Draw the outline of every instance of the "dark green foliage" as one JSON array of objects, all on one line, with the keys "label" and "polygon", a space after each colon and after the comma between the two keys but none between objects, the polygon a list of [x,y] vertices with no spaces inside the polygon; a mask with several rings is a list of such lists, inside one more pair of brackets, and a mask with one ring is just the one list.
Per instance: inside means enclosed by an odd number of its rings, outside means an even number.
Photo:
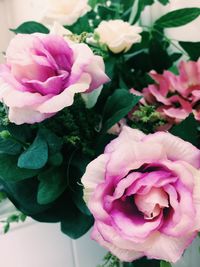
[{"label": "dark green foliage", "polygon": [[159,112],[156,111],[156,107],[154,106],[148,105],[142,106],[144,105],[139,105],[137,109],[138,110],[136,110],[130,114],[128,122],[129,126],[136,129],[139,129],[145,133],[153,133],[159,128],[157,127],[163,126],[166,122],[162,117]]},{"label": "dark green foliage", "polygon": [[0,178],[4,180],[5,181],[17,181],[30,178],[36,175],[39,171],[37,170],[21,168],[17,167],[18,158],[16,156],[4,154],[0,154]]},{"label": "dark green foliage", "polygon": [[161,4],[165,5],[169,3],[169,0],[158,0]]},{"label": "dark green foliage", "polygon": [[13,32],[17,34],[21,33],[22,34],[30,34],[38,32],[41,33],[47,34],[49,33],[49,29],[40,23],[33,21],[27,21],[29,22],[25,22],[15,29],[9,29]]},{"label": "dark green foliage", "polygon": [[149,6],[153,4],[154,2],[154,0],[139,0],[138,3],[137,12],[135,17],[133,21],[133,24],[137,22],[139,19],[142,12],[146,6]]},{"label": "dark green foliage", "polygon": [[18,167],[22,168],[31,169],[40,169],[45,166],[46,163],[48,159],[48,145],[44,135],[42,135],[40,131],[39,131],[34,141],[30,146],[30,147],[23,152],[19,157],[18,162]]},{"label": "dark green foliage", "polygon": [[199,59],[200,55],[200,42],[179,42],[180,46],[186,51],[189,56],[191,60],[197,61]]},{"label": "dark green foliage", "polygon": [[103,264],[96,266],[99,267],[118,267],[122,266],[119,259],[110,253],[107,253],[104,258],[103,260]]},{"label": "dark green foliage", "polygon": [[86,15],[80,18],[79,18],[77,22],[71,26],[64,26],[73,33],[78,34],[80,34],[84,32],[91,32],[92,30],[92,28],[90,26],[87,13]]},{"label": "dark green foliage", "polygon": [[[127,53],[114,54],[104,45],[91,45],[93,52],[105,58],[106,72],[111,79],[104,87],[96,105],[91,109],[87,109],[81,95],[76,95],[73,105],[62,110],[50,119],[38,124],[16,126],[8,121],[8,109],[1,103],[0,108],[0,178],[4,191],[19,210],[39,221],[46,222],[60,222],[62,231],[74,239],[83,235],[93,225],[93,219],[83,199],[83,187],[81,179],[89,162],[103,152],[107,144],[116,137],[106,132],[123,118],[126,118],[129,126],[140,129],[146,133],[153,132],[165,122],[156,111],[154,106],[136,109],[141,97],[132,95],[129,90],[133,88],[140,91],[145,87],[154,82],[148,75],[149,71],[154,70],[161,73],[165,70],[174,68],[176,61],[181,57],[182,53],[170,53],[168,49],[172,42],[164,36],[164,28],[182,26],[198,17],[200,13],[198,8],[189,8],[170,12],[158,19],[153,27],[146,26],[143,30],[141,42],[133,45]],[[73,39],[84,42],[102,20],[119,19],[134,22],[138,21],[141,13],[145,7],[153,4],[156,0],[117,0],[108,5],[106,0],[90,0],[89,3],[93,9],[68,28],[74,33]],[[172,133],[196,145],[199,138],[198,125],[191,115],[186,121],[172,128]],[[40,23],[29,21],[12,30],[16,33],[23,33],[28,34],[38,32],[47,34],[50,30]],[[179,42],[183,49],[187,52],[191,59],[196,60],[199,56],[199,43]],[[132,263],[125,263],[124,266],[138,266],[159,267],[159,261],[148,260],[144,258]],[[119,260],[110,254],[106,259],[109,264],[103,266],[115,267],[119,266]],[[18,217],[14,216],[7,221],[5,232],[9,229],[9,221],[17,221]],[[157,0],[165,6],[169,0]],[[133,4],[138,3],[137,10],[133,10]],[[165,267],[166,263],[162,262],[160,267]],[[136,15],[132,17],[134,11]]]},{"label": "dark green foliage", "polygon": [[4,234],[6,234],[10,229],[11,224],[14,223],[24,222],[26,219],[26,215],[25,215],[22,213],[15,213],[17,214],[13,214],[9,216],[9,217],[2,221],[0,222],[4,224],[3,225]]},{"label": "dark green foliage", "polygon": [[159,18],[155,23],[155,25],[157,25],[160,27],[164,28],[179,27],[184,25],[196,19],[200,14],[200,8],[184,8],[178,10],[172,11]]},{"label": "dark green foliage", "polygon": [[0,153],[6,153],[4,154],[14,155],[19,154],[22,148],[21,144],[17,143],[15,140],[8,138],[9,139],[0,137]]},{"label": "dark green foliage", "polygon": [[134,261],[132,266],[135,267],[142,267],[140,266],[145,267],[160,267],[160,261],[158,260],[151,260],[144,257],[144,258]]},{"label": "dark green foliage", "polygon": [[69,219],[67,219],[67,218],[61,221],[61,229],[63,233],[74,239],[76,239],[80,237],[88,231],[93,224],[94,221],[92,216],[89,216],[82,213],[78,210],[77,209],[73,209],[73,211],[69,212],[68,213]]},{"label": "dark green foliage", "polygon": [[112,96],[110,96],[105,104],[102,121],[102,132],[105,133],[116,123],[118,122],[128,114],[134,107],[139,101],[141,97],[133,95],[126,90],[124,89],[117,89]]},{"label": "dark green foliage", "polygon": [[39,184],[37,196],[37,202],[40,204],[47,204],[52,202],[58,198],[65,190],[68,184],[67,178],[65,174],[61,168],[52,167],[47,170],[44,171],[39,174],[38,178],[40,182]]},{"label": "dark green foliage", "polygon": [[200,135],[198,130],[199,124],[200,126],[199,122],[196,121],[193,115],[191,115],[181,123],[173,127],[170,131],[173,134],[183,139],[184,140],[189,142],[196,146],[199,146],[199,139]]},{"label": "dark green foliage", "polygon": [[172,267],[170,263],[169,262],[161,261],[160,263],[160,267]]}]

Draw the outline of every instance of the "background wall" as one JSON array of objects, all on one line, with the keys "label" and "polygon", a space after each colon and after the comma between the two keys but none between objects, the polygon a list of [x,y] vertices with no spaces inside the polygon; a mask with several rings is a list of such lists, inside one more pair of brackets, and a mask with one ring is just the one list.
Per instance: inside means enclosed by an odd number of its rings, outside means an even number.
[{"label": "background wall", "polygon": [[[89,234],[74,242],[61,233],[58,224],[44,224],[35,222],[29,219],[26,223],[18,225],[14,225],[9,233],[5,235],[0,234],[0,248],[1,256],[0,265],[6,267],[92,267],[96,267],[101,261],[105,252],[99,245],[89,239]],[[14,28],[26,20],[39,20],[43,12],[45,4],[45,0],[0,0],[0,62],[4,60],[1,52],[6,50],[7,45],[12,35],[7,28]],[[146,9],[143,15],[143,25],[151,25],[154,20],[169,10],[186,6],[200,6],[200,0],[173,0],[165,7],[158,4]],[[191,40],[195,41],[200,40],[200,18],[194,22],[184,27],[168,30],[167,34],[172,38],[183,40]],[[199,267],[200,257],[199,251],[200,241],[197,239],[186,253],[182,260],[174,266],[179,267]]]}]

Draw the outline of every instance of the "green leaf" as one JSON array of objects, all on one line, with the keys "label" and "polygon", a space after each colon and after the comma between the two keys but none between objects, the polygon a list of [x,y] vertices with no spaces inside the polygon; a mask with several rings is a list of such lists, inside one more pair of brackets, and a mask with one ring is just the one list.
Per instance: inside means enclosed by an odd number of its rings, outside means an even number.
[{"label": "green leaf", "polygon": [[54,155],[56,153],[60,152],[61,148],[62,148],[63,142],[62,138],[59,137],[48,129],[44,128],[43,127],[40,131],[40,133],[46,141],[48,145],[49,149],[49,153]]},{"label": "green leaf", "polygon": [[89,2],[88,2],[90,6],[94,9],[94,8],[96,5],[101,3],[102,4],[106,3],[107,0],[89,0]]},{"label": "green leaf", "polygon": [[[52,222],[58,222],[59,218],[57,217],[57,213],[59,210],[62,203],[59,202],[59,205],[55,207],[54,205],[53,209],[53,212],[51,212],[51,216],[49,216],[49,209],[51,208],[50,204],[46,205],[41,205],[37,203],[37,198],[38,184],[39,184],[38,180],[35,176],[34,178],[27,179],[15,182],[12,181],[8,182],[10,181],[1,180],[3,187],[9,198],[13,203],[16,207],[19,210],[25,214],[33,217],[37,215],[36,219],[41,218],[45,220],[43,221],[48,221],[48,219]],[[62,213],[64,213],[64,209],[62,209]],[[65,205],[66,208],[66,201],[64,201]],[[48,210],[48,215],[47,213]]]},{"label": "green leaf", "polygon": [[32,130],[30,126],[31,125],[25,124],[21,125],[9,124],[7,127],[7,129],[11,136],[14,137],[15,140],[20,142],[21,143],[26,144],[27,142],[28,139],[29,141],[32,137]]},{"label": "green leaf", "polygon": [[25,214],[21,213],[19,216],[19,220],[22,222],[26,222],[25,221],[27,217]]},{"label": "green leaf", "polygon": [[123,89],[118,89],[109,97],[105,105],[103,114],[102,129],[102,133],[106,133],[106,131],[110,129],[114,124],[120,121],[120,119],[124,118],[132,109],[139,101],[141,98],[140,96],[136,96],[128,92],[127,90]]},{"label": "green leaf", "polygon": [[92,159],[85,157],[87,156],[81,156],[80,153],[77,153],[73,159],[73,160],[70,165],[68,170],[69,172],[70,188],[70,194],[73,201],[77,208],[83,213],[87,215],[91,215],[90,211],[89,210],[86,205],[85,201],[83,199],[83,186],[81,183],[81,178],[83,175],[87,166],[91,160]]},{"label": "green leaf", "polygon": [[163,45],[163,42],[158,40],[155,39],[157,38],[152,38],[149,45],[149,51],[150,61],[153,69],[160,73],[162,73],[164,69],[167,69],[171,67],[172,63],[173,63],[171,58],[166,50]]},{"label": "green leaf", "polygon": [[121,0],[121,4],[123,4],[124,10],[126,10],[132,7],[135,1],[136,0]]},{"label": "green leaf", "polygon": [[200,42],[179,42],[180,46],[187,52],[190,57],[191,60],[197,61],[200,56]]},{"label": "green leaf", "polygon": [[105,6],[99,6],[98,9],[98,13],[102,20],[105,20],[114,19],[116,15],[116,10],[113,9]]},{"label": "green leaf", "polygon": [[17,167],[17,157],[11,155],[1,154],[0,155],[0,177],[2,180],[9,181],[19,181],[25,179],[30,178],[34,176],[38,173],[38,170],[33,170],[25,169]]},{"label": "green leaf", "polygon": [[109,57],[105,59],[106,75],[107,73],[108,77],[112,77],[114,73],[114,70],[116,62],[117,62],[116,57],[109,56]]},{"label": "green leaf", "polygon": [[160,267],[160,261],[158,260],[152,260],[148,259],[145,257],[142,258],[133,262],[134,266],[133,264],[133,267]]},{"label": "green leaf", "polygon": [[10,223],[15,222],[19,222],[19,216],[17,214],[13,214],[11,215],[7,218],[7,222]]},{"label": "green leaf", "polygon": [[86,15],[78,19],[78,21],[71,26],[64,26],[73,33],[78,34],[78,35],[84,32],[90,32],[92,31],[87,14]]},{"label": "green leaf", "polygon": [[19,153],[20,153],[22,146],[18,143],[17,143],[13,140],[9,139],[5,139],[0,137],[0,153],[3,153],[11,155],[15,155]]},{"label": "green leaf", "polygon": [[4,234],[8,233],[8,232],[10,228],[10,224],[8,223],[6,223],[3,228]]},{"label": "green leaf", "polygon": [[6,199],[7,199],[7,194],[5,192],[1,191],[0,192],[0,203]]},{"label": "green leaf", "polygon": [[58,152],[59,153],[57,153],[50,155],[49,159],[49,163],[53,166],[60,166],[62,164],[63,160],[63,155],[62,154]]},{"label": "green leaf", "polygon": [[71,210],[69,217],[65,218],[65,220],[61,221],[61,228],[62,232],[69,236],[70,238],[75,239],[79,238],[87,232],[93,224],[94,221],[92,216],[88,216],[75,209],[72,212]]},{"label": "green leaf", "polygon": [[169,262],[161,261],[160,263],[160,267],[172,267],[170,263]]},{"label": "green leaf", "polygon": [[39,181],[40,180],[37,197],[37,200],[39,204],[48,204],[56,200],[65,190],[67,186],[68,181],[67,181],[66,177],[63,173],[62,169],[60,168],[50,168],[50,169],[41,173],[38,177]]},{"label": "green leaf", "polygon": [[46,141],[40,133],[39,131],[34,141],[31,145],[26,151],[21,154],[18,160],[18,167],[22,168],[31,169],[39,169],[43,167],[47,163],[48,157],[48,146]]},{"label": "green leaf", "polygon": [[33,21],[27,21],[29,22],[25,22],[15,29],[9,29],[13,32],[17,34],[19,33],[26,34],[31,34],[36,32],[48,34],[49,33],[49,29],[40,23]]},{"label": "green leaf", "polygon": [[166,5],[169,3],[169,0],[158,0],[161,4]]},{"label": "green leaf", "polygon": [[83,213],[87,215],[91,215],[91,214],[86,204],[83,199],[83,185],[79,184],[77,184],[77,186],[74,192],[71,193],[72,201],[73,199],[74,203],[79,210]]},{"label": "green leaf", "polygon": [[184,8],[178,10],[172,11],[159,18],[160,19],[156,20],[155,25],[156,25],[160,27],[165,28],[177,27],[182,26],[189,23],[197,18],[200,14],[200,8]]},{"label": "green leaf", "polygon": [[140,18],[140,16],[145,7],[150,5],[154,4],[154,0],[139,0],[138,3],[138,7],[136,15],[134,19],[133,24],[135,24]]},{"label": "green leaf", "polygon": [[183,139],[184,140],[189,142],[196,146],[198,145],[199,141],[199,133],[197,129],[197,128],[199,125],[199,124],[195,119],[192,113],[188,118],[187,118],[181,123],[173,127],[170,131],[173,134]]}]

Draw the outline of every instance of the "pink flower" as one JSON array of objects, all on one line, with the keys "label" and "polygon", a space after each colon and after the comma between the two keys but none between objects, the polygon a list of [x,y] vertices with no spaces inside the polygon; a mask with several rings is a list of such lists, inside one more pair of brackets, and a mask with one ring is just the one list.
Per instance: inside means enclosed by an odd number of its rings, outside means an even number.
[{"label": "pink flower", "polygon": [[73,104],[74,95],[77,93],[89,93],[109,80],[104,71],[105,67],[102,58],[94,55],[90,48],[87,45],[70,42],[59,36],[51,34],[47,35],[43,34],[36,34],[28,35],[18,34],[11,42],[7,50],[6,56],[8,64],[0,65],[0,100],[6,104],[9,108],[9,119],[16,124],[31,123],[40,122],[52,116],[64,108]]},{"label": "pink flower", "polygon": [[124,126],[121,134],[106,147],[105,152],[89,164],[83,177],[82,182],[84,186],[84,197],[95,219],[95,224],[91,237],[123,261],[132,261],[138,258],[145,256],[156,259],[162,259],[171,262],[175,262],[179,260],[184,251],[191,243],[200,229],[200,151],[195,147],[189,143],[168,133],[162,132],[158,132],[154,134],[146,135],[140,131]]},{"label": "pink flower", "polygon": [[[187,118],[189,114],[193,112],[197,120],[200,120],[200,108],[199,104],[200,96],[200,60],[196,61],[198,62],[190,61],[186,62],[182,61],[179,66],[179,75],[176,75],[169,71],[164,71],[164,74],[159,74],[154,71],[149,72],[151,77],[156,83],[150,85],[142,90],[142,95],[145,97],[141,100],[141,104],[145,104],[156,105],[159,111],[171,124],[178,123]],[[131,90],[134,95],[137,91],[133,89]]]}]

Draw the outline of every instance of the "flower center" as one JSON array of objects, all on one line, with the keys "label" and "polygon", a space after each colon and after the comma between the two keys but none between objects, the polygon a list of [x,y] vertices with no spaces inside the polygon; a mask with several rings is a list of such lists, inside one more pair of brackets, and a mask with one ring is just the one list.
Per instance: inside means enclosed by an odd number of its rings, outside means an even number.
[{"label": "flower center", "polygon": [[137,194],[134,196],[135,200],[135,203],[139,211],[140,211],[144,214],[144,218],[150,220],[151,220],[158,216],[165,207],[169,207],[168,196],[168,194],[162,189],[153,187],[147,194]]}]

